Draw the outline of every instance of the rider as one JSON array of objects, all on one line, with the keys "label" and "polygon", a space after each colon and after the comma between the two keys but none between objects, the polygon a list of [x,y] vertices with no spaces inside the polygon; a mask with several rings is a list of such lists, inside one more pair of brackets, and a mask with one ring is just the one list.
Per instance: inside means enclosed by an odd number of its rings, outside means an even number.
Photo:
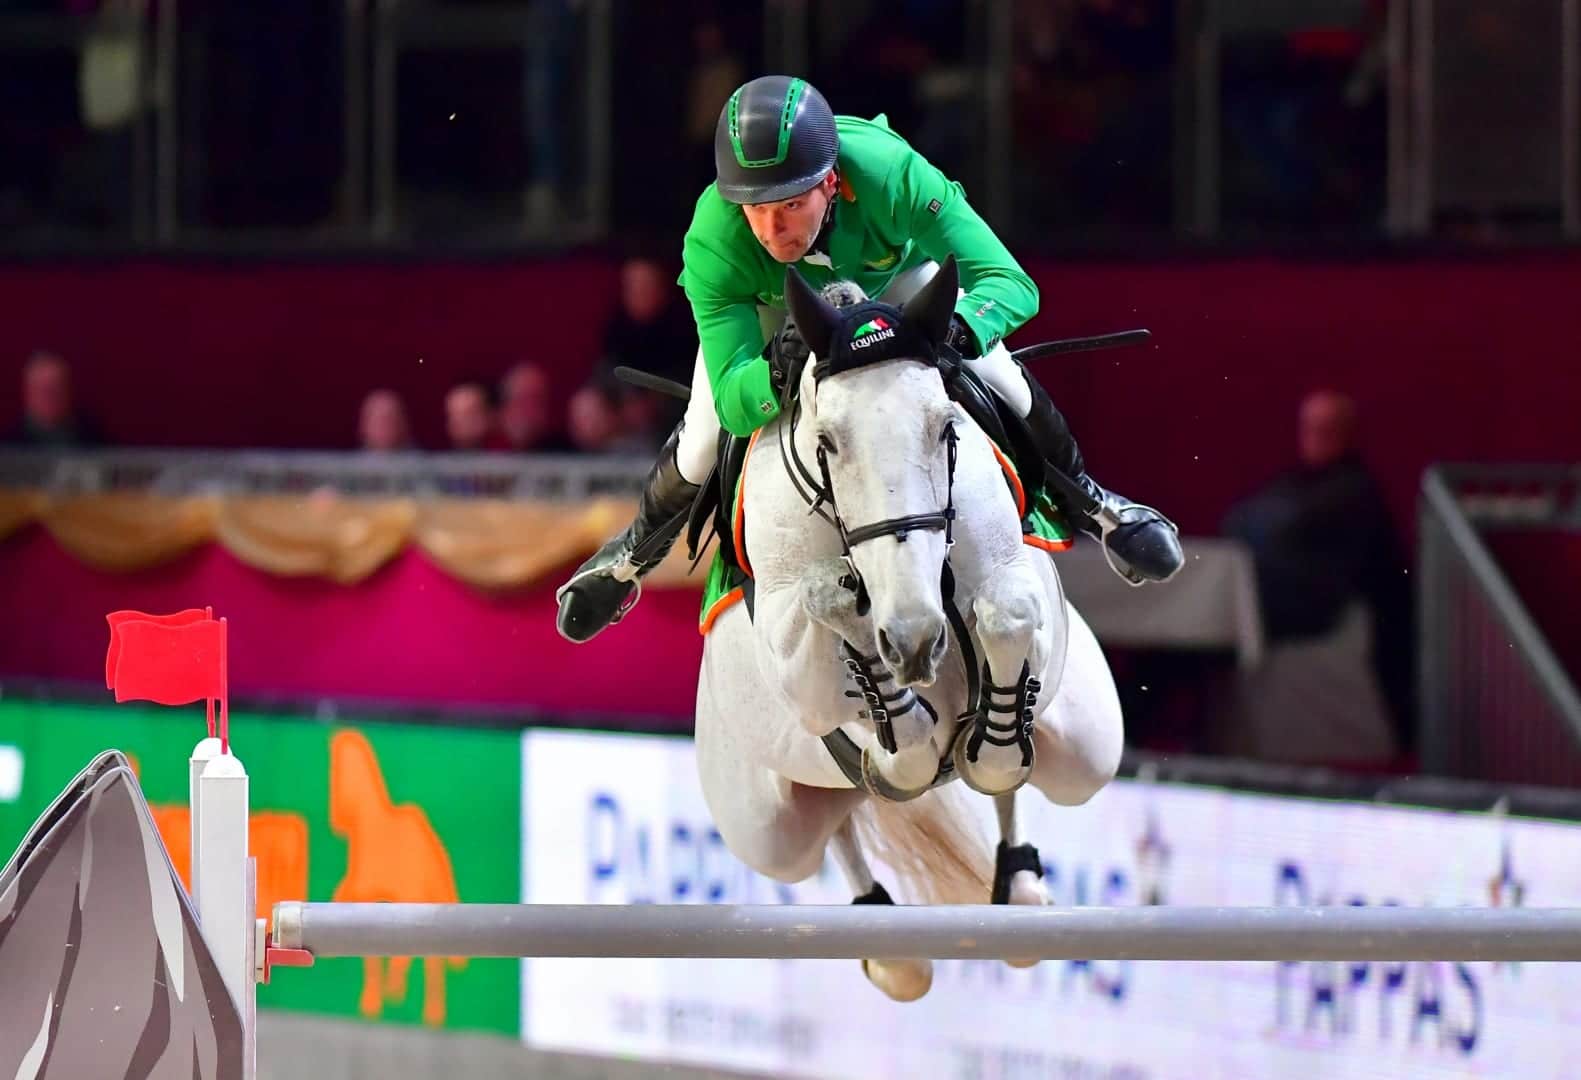
[{"label": "rider", "polygon": [[624,615],[640,577],[660,563],[684,525],[690,505],[717,458],[719,426],[741,437],[772,421],[780,410],[780,379],[807,350],[784,316],[784,268],[793,263],[814,288],[845,278],[891,303],[903,303],[951,252],[957,258],[963,288],[947,341],[1002,399],[1026,419],[1041,454],[1088,495],[1079,507],[1050,488],[1056,503],[1076,527],[1104,544],[1128,581],[1168,580],[1183,564],[1176,527],[1156,511],[1108,492],[1091,479],[1065,421],[1035,378],[1010,357],[1001,340],[1037,313],[1036,286],[966,200],[963,190],[889,129],[886,121],[834,115],[820,93],[799,77],[764,76],[738,87],[721,110],[715,133],[716,181],[702,191],[683,244],[682,283],[701,338],[688,408],[649,475],[634,522],[589,559],[559,591],[558,630],[571,641],[584,642]]}]

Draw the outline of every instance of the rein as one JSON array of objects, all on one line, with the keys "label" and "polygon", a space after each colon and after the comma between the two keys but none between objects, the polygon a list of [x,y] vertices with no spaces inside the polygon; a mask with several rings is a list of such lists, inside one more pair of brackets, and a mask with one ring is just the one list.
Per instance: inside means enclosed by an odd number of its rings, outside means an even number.
[{"label": "rein", "polygon": [[[948,471],[945,501],[941,509],[850,526],[839,508],[829,462],[835,449],[821,436],[816,443],[816,474],[798,451],[796,435],[806,415],[802,399],[787,379],[784,396],[792,398],[788,416],[782,416],[777,435],[783,469],[800,499],[837,532],[846,571],[838,583],[854,595],[857,615],[867,616],[872,601],[853,554],[858,545],[890,535],[903,544],[913,531],[941,531],[946,545],[939,570],[942,605],[961,654],[967,690],[966,710],[956,720],[971,724],[956,731],[950,750],[940,760],[931,781],[914,791],[900,791],[883,777],[876,756],[860,750],[839,727],[822,740],[852,785],[886,800],[905,801],[953,778],[954,771],[975,787],[964,766],[977,763],[982,745],[1020,746],[1025,771],[1030,772],[1032,703],[1039,688],[1025,667],[1014,687],[997,687],[956,601],[956,580],[950,563],[957,512],[954,497],[960,438],[953,418],[939,435],[945,445]],[[962,374],[962,359],[940,342],[956,288],[956,268],[948,259],[925,299],[915,299],[925,314],[919,319],[908,318],[901,309],[874,300],[841,306],[838,312],[812,294],[796,274],[787,275],[787,295],[808,324],[824,331],[812,370],[812,393],[829,376],[898,360],[922,360],[937,369],[948,386]],[[857,692],[846,695],[862,701],[880,747],[890,754],[899,752],[892,719],[923,707],[935,726],[939,718],[930,704],[909,689],[893,688],[893,678],[877,655],[869,657],[842,639],[841,656]],[[994,720],[994,714],[1012,713],[1009,723]]]},{"label": "rein", "polygon": [[[848,573],[841,583],[857,596],[857,612],[866,615],[871,601],[851,552],[863,542],[891,535],[903,544],[911,531],[936,530],[945,532],[946,554],[941,566],[941,589],[947,621],[961,649],[967,685],[967,712],[957,719],[978,719],[982,689],[976,646],[955,601],[955,578],[949,561],[956,515],[953,492],[960,440],[953,421],[945,425],[941,438],[947,451],[947,490],[945,506],[937,511],[887,519],[850,529],[838,507],[829,470],[827,448],[821,442],[817,450],[818,472],[815,476],[796,448],[795,432],[803,417],[801,397],[796,398],[790,416],[779,428],[780,455],[787,477],[812,514],[820,516],[838,532]],[[882,670],[878,656],[866,656],[848,642],[842,642],[845,666],[860,690],[847,693],[863,700],[881,747],[892,754],[898,749],[890,717],[908,713],[920,703],[937,723],[937,716],[931,706],[908,691],[887,695],[880,687],[892,677]],[[839,729],[823,738],[849,778],[879,796],[896,801],[915,797],[922,792],[900,793],[851,757],[855,746]],[[947,756],[930,787],[952,778]]]}]

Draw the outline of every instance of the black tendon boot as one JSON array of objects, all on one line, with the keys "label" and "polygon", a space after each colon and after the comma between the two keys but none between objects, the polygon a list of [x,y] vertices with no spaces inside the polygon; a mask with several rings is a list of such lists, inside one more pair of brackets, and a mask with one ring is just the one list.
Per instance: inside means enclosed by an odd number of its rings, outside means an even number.
[{"label": "black tendon boot", "polygon": [[640,596],[640,578],[663,561],[682,528],[699,488],[682,477],[676,459],[680,427],[668,439],[647,479],[635,519],[625,531],[604,544],[556,593],[558,604],[557,629],[567,639],[581,644],[624,617]]},{"label": "black tendon boot", "polygon": [[1066,422],[1036,378],[1022,368],[1034,400],[1027,423],[1043,457],[1075,486],[1073,491],[1057,477],[1050,479],[1050,492],[1073,525],[1102,545],[1111,568],[1132,585],[1168,580],[1184,565],[1177,527],[1155,509],[1135,503],[1102,488],[1087,475],[1083,458]]}]

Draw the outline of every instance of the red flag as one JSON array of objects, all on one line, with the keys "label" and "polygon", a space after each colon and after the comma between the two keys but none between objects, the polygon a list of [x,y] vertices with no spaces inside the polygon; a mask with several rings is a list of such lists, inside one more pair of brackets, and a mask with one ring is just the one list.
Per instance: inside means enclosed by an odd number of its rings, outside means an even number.
[{"label": "red flag", "polygon": [[223,674],[224,633],[222,622],[208,620],[185,626],[168,626],[149,621],[132,620],[124,623],[116,630],[122,647],[114,678],[116,701],[147,700],[169,705],[178,705],[222,696],[225,688]]},{"label": "red flag", "polygon": [[120,654],[120,639],[117,631],[120,626],[132,620],[153,622],[173,626],[181,626],[212,619],[212,608],[198,609],[194,608],[167,615],[155,615],[133,610],[116,611],[106,616],[111,635],[106,661],[106,688],[113,690],[115,686],[115,673]]},{"label": "red flag", "polygon": [[215,734],[215,702],[220,708],[219,734],[223,752],[228,753],[228,687],[226,621],[212,619],[210,610],[191,609],[171,615],[153,617],[134,611],[116,612],[107,617],[111,627],[111,641],[107,658],[107,686],[114,691],[116,701],[146,700],[168,705],[178,705],[206,700],[210,736]]}]

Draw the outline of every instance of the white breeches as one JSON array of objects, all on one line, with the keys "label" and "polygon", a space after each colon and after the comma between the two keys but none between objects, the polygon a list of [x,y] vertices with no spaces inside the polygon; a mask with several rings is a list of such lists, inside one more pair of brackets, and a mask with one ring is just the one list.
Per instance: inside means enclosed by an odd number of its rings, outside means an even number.
[{"label": "white breeches", "polygon": [[[677,466],[682,476],[690,483],[702,484],[717,459],[720,428],[702,352],[700,348],[695,359],[690,398],[682,423],[677,449]],[[1032,394],[1021,372],[1001,340],[981,358],[968,358],[967,364],[1003,400],[1024,417],[1031,412]],[[899,306],[909,300],[937,271],[937,264],[929,262],[898,275],[880,297],[883,302]],[[786,314],[779,308],[760,305],[758,310],[765,343],[782,326]]]}]

